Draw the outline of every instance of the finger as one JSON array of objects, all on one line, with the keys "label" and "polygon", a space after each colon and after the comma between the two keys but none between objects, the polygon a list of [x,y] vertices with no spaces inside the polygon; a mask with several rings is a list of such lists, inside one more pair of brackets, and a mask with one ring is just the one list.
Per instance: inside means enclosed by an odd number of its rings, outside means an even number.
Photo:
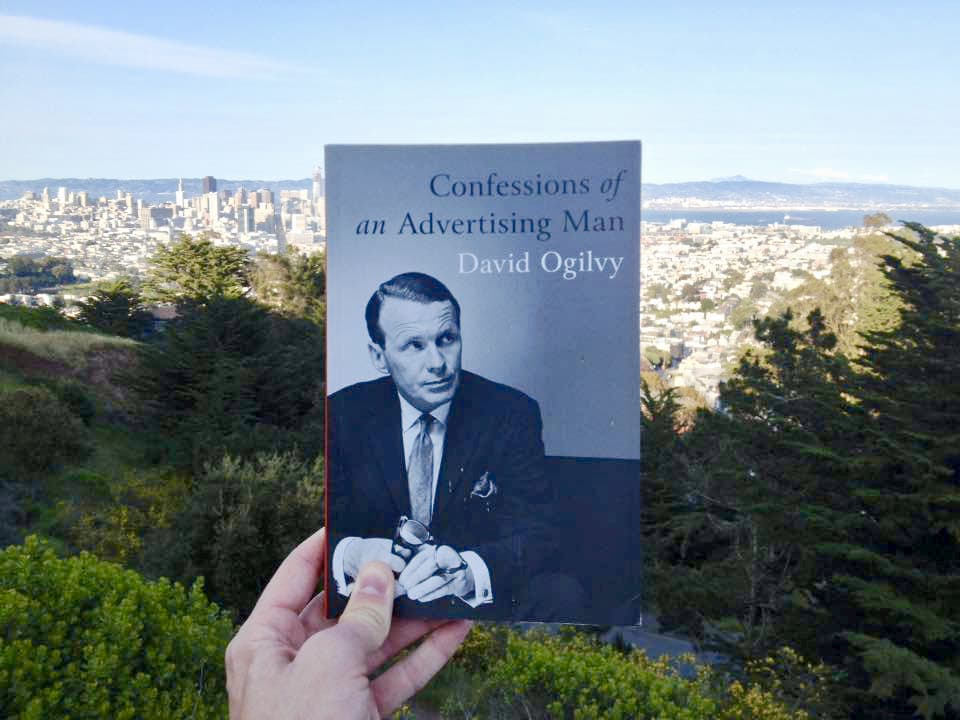
[{"label": "finger", "polygon": [[449,622],[448,620],[429,620],[394,618],[392,622],[391,630],[384,644],[369,657],[368,673],[374,671],[394,655],[433,630]]},{"label": "finger", "polygon": [[452,577],[439,575],[433,575],[417,585],[408,589],[407,596],[412,600],[425,601],[426,596],[432,594],[438,590],[449,585]]},{"label": "finger", "polygon": [[300,620],[303,626],[305,634],[305,639],[310,637],[314,634],[335,624],[335,621],[327,619],[324,614],[324,598],[322,592],[313,598],[307,606],[300,614]]},{"label": "finger", "polygon": [[464,640],[471,626],[470,621],[453,621],[445,624],[433,631],[419,647],[372,682],[372,691],[381,717],[389,715],[405,701],[424,687],[427,683],[446,663]]},{"label": "finger", "polygon": [[389,553],[377,558],[377,559],[383,561],[391,568],[394,573],[402,573],[407,565],[406,561],[402,558],[391,553]]},{"label": "finger", "polygon": [[336,627],[330,630],[338,635],[351,634],[356,647],[366,656],[377,650],[385,642],[390,629],[393,604],[394,577],[390,568],[385,564],[374,561],[365,564],[361,567],[352,593]]},{"label": "finger", "polygon": [[263,591],[250,618],[277,608],[293,611],[298,614],[306,607],[315,594],[322,569],[326,541],[325,532],[323,528],[296,547],[281,564]]},{"label": "finger", "polygon": [[416,599],[420,602],[429,602],[451,595],[455,596],[459,578],[455,575],[450,575],[445,583],[431,592],[422,594]]},{"label": "finger", "polygon": [[409,589],[430,577],[438,570],[435,561],[434,553],[430,552],[417,554],[408,564],[406,568],[401,574],[399,579],[402,584]]}]

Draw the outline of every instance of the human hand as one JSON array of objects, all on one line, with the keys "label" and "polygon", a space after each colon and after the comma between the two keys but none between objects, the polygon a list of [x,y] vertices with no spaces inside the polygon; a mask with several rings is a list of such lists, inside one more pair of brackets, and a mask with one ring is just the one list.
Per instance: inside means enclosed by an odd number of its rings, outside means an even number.
[{"label": "human hand", "polygon": [[391,540],[379,538],[353,538],[345,549],[343,559],[343,565],[344,573],[352,578],[356,578],[362,565],[368,562],[377,561],[387,564],[396,573],[402,572],[406,565],[406,558],[410,557],[412,551],[399,546],[397,551],[400,555],[393,553],[394,544]]},{"label": "human hand", "polygon": [[[226,649],[226,670],[231,720],[308,720],[379,718],[388,715],[419,690],[449,659],[468,633],[470,623],[395,619],[391,624],[394,578],[390,568],[379,562],[368,563],[359,570],[355,588],[339,621],[322,618],[322,595],[313,596],[321,571],[325,539],[323,529],[301,544],[286,558],[264,590],[254,610]],[[370,676],[391,657],[426,634],[419,647],[371,681]]]},{"label": "human hand", "polygon": [[475,593],[475,581],[470,567],[465,567],[455,572],[443,572],[438,561],[438,552],[452,554],[458,556],[457,552],[448,546],[424,545],[407,564],[397,581],[410,599],[422,602],[429,602],[447,596],[466,597]]}]

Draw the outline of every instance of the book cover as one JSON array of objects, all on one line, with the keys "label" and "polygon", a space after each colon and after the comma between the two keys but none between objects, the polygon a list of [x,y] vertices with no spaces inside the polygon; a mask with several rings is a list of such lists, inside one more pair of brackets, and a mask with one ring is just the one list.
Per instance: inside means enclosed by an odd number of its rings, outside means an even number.
[{"label": "book cover", "polygon": [[326,150],[327,199],[327,612],[334,617],[343,610],[359,565],[373,557],[390,563],[397,574],[398,616],[611,624],[638,623],[641,587],[639,286],[640,240],[640,145],[639,141],[518,145],[328,146]]}]

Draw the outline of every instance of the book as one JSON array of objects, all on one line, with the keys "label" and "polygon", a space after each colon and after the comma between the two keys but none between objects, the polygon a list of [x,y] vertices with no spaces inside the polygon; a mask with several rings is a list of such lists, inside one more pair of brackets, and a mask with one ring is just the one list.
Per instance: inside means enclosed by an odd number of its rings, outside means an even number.
[{"label": "book", "polygon": [[640,145],[637,141],[514,145],[332,146],[326,147],[327,291],[326,608],[329,617],[339,616],[353,588],[353,578],[362,562],[375,557],[393,565],[397,578],[396,613],[401,616],[624,625],[639,622],[641,582],[640,503]]}]

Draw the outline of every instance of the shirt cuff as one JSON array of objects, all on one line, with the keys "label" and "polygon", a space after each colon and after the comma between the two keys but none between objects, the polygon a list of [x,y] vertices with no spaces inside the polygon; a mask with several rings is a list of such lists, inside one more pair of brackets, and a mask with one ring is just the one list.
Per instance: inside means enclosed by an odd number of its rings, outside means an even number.
[{"label": "shirt cuff", "polygon": [[344,555],[347,547],[360,538],[354,537],[346,537],[339,542],[334,551],[332,561],[332,576],[337,588],[338,593],[344,596],[350,596],[353,589],[354,583],[348,582],[345,576],[343,564],[344,562]]},{"label": "shirt cuff", "polygon": [[472,593],[459,599],[474,608],[493,602],[493,595],[489,571],[485,563],[476,552],[470,551],[461,552],[461,556],[467,564],[471,571],[474,579],[474,588]]}]

